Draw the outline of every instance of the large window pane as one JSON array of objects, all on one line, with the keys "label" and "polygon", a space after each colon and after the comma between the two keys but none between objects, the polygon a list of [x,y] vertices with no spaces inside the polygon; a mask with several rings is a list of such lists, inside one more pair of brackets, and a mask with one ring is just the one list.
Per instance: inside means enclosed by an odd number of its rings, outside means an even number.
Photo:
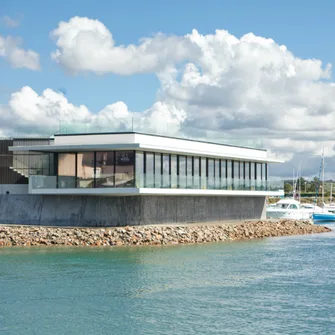
[{"label": "large window pane", "polygon": [[145,163],[145,169],[146,167],[145,174],[145,187],[153,188],[154,186],[154,154],[152,153],[147,152],[145,155],[146,162]]},{"label": "large window pane", "polygon": [[144,187],[144,163],[143,152],[136,152],[135,166],[137,167],[135,168],[136,174],[136,187],[139,188]]},{"label": "large window pane", "polygon": [[177,156],[175,155],[171,155],[171,188],[177,188]]},{"label": "large window pane", "polygon": [[221,183],[220,188],[222,189],[226,189],[227,187],[226,171],[226,167],[227,161],[225,160],[221,160]]},{"label": "large window pane", "polygon": [[199,189],[200,187],[200,162],[199,157],[194,157],[194,163],[193,161],[194,169],[193,184],[195,189]]},{"label": "large window pane", "polygon": [[110,151],[106,152],[97,152],[96,155],[96,187],[101,188],[110,187],[114,187],[115,185],[115,152],[113,151]]},{"label": "large window pane", "polygon": [[265,179],[268,180],[269,172],[268,173],[269,167],[269,166],[266,162],[265,167]]},{"label": "large window pane", "polygon": [[255,185],[255,164],[256,163],[252,162],[250,164],[250,184],[252,189],[254,189]]},{"label": "large window pane", "polygon": [[178,180],[178,187],[181,188],[186,188],[186,156],[178,156],[178,164],[179,169]]},{"label": "large window pane", "polygon": [[259,163],[256,163],[256,185],[258,190],[262,189],[261,172],[261,165],[263,164]]},{"label": "large window pane", "polygon": [[237,161],[233,161],[233,189],[239,189],[239,172],[240,174],[239,167],[239,162]]},{"label": "large window pane", "polygon": [[262,180],[266,180],[267,179],[266,176],[266,165],[267,164],[263,163],[261,165],[261,174]]},{"label": "large window pane", "polygon": [[163,154],[162,158],[163,178],[162,187],[166,188],[170,188],[170,155],[168,154]]},{"label": "large window pane", "polygon": [[245,186],[248,190],[250,187],[250,162],[245,162]]},{"label": "large window pane", "polygon": [[77,187],[80,188],[93,188],[94,186],[94,152],[86,152],[82,153],[78,153],[77,156]]},{"label": "large window pane", "polygon": [[214,159],[212,159],[208,158],[207,162],[207,166],[208,170],[207,169],[208,181],[208,189],[213,189],[215,188],[214,181]]},{"label": "large window pane", "polygon": [[239,165],[240,171],[239,173],[240,179],[244,179],[244,167],[245,165],[243,161],[241,161]]},{"label": "large window pane", "polygon": [[193,166],[192,157],[193,156],[187,156],[186,163],[187,166],[186,167],[187,173],[186,171],[187,177],[187,188],[193,188],[193,169],[192,164]]},{"label": "large window pane", "polygon": [[261,180],[261,163],[256,163],[256,178],[257,180]]},{"label": "large window pane", "polygon": [[241,161],[239,163],[239,189],[245,189],[245,184],[244,180],[245,174],[244,168],[245,170],[245,162]]},{"label": "large window pane", "polygon": [[215,189],[220,189],[220,172],[221,174],[220,167],[220,161],[219,159],[215,159]]},{"label": "large window pane", "polygon": [[161,167],[162,169],[161,162],[161,154],[159,153],[155,153],[155,186],[156,188],[160,188],[162,184],[162,180]]},{"label": "large window pane", "polygon": [[201,189],[207,189],[207,163],[206,158],[202,157],[200,159],[200,164],[201,172],[200,170],[201,176]]},{"label": "large window pane", "polygon": [[135,152],[133,151],[116,151],[115,162],[115,187],[134,187],[134,176],[135,156]]},{"label": "large window pane", "polygon": [[233,162],[231,160],[227,160],[227,189],[231,190],[232,188],[232,166]]},{"label": "large window pane", "polygon": [[76,186],[75,176],[76,174],[75,168],[76,164],[76,154],[68,153],[59,153],[58,157],[58,187],[61,188],[75,188]]}]

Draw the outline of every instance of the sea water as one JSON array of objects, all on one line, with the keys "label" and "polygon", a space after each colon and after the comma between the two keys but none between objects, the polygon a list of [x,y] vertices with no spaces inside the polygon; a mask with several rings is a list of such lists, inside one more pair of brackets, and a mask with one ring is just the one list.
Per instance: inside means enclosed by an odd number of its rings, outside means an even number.
[{"label": "sea water", "polygon": [[268,335],[283,334],[335,334],[335,232],[321,234],[263,239],[240,242],[150,247],[75,248],[0,248],[0,334],[130,334],[264,334]]}]

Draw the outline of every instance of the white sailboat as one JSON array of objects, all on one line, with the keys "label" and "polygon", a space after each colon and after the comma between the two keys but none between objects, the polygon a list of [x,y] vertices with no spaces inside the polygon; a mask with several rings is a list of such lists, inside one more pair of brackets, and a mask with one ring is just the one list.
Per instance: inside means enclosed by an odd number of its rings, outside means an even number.
[{"label": "white sailboat", "polygon": [[[314,222],[323,221],[335,221],[335,214],[331,209],[332,206],[329,206],[325,205],[324,198],[324,188],[325,190],[324,183],[324,166],[325,168],[324,159],[324,152],[323,150],[322,157],[322,161],[321,165],[322,171],[322,203],[323,205],[322,212],[316,212],[312,215]],[[334,212],[335,210],[335,205],[334,207]]]}]

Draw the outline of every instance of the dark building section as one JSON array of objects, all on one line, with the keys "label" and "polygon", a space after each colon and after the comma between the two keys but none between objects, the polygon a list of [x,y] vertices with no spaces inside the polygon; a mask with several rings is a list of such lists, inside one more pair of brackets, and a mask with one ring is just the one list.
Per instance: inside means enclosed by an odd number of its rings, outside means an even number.
[{"label": "dark building section", "polygon": [[28,184],[28,178],[17,172],[12,169],[13,165],[13,152],[8,151],[8,147],[13,146],[13,139],[0,139],[0,184]]},{"label": "dark building section", "polygon": [[[8,150],[9,146],[20,145],[47,145],[51,143],[52,139],[46,138],[15,138],[1,139],[0,137],[0,184],[28,184],[29,157],[29,153],[16,153]],[[23,168],[24,165],[27,168]],[[26,162],[26,165],[23,164]]]}]

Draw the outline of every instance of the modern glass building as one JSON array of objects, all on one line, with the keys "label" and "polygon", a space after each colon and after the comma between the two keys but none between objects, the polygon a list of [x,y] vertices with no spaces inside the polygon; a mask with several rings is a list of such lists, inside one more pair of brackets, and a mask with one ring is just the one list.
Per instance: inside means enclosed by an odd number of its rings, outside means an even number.
[{"label": "modern glass building", "polygon": [[[55,140],[48,145],[18,146],[11,147],[14,153],[14,170],[20,170],[21,160],[26,158],[28,152],[32,161],[29,167],[29,194],[94,194],[98,195],[163,194],[195,194],[232,195],[236,194],[251,195],[283,195],[283,184],[270,180],[268,164],[276,161],[268,159],[266,150],[260,149],[225,145],[200,141],[137,133],[129,132],[125,133],[55,135]],[[33,159],[40,156],[39,161]]]},{"label": "modern glass building", "polygon": [[[17,143],[9,148],[13,153],[13,170],[28,178],[28,195],[0,197],[0,219],[4,222],[24,224],[63,225],[90,226],[117,226],[168,223],[204,222],[241,219],[259,219],[265,217],[265,201],[267,196],[284,196],[283,183],[271,180],[269,176],[269,164],[278,162],[268,158],[266,150],[256,147],[223,144],[212,142],[147,134],[129,131],[121,133],[103,133],[59,134],[54,136],[54,140],[47,143]],[[10,210],[17,207],[19,203],[22,211]],[[1,206],[4,208],[2,217]]]}]

